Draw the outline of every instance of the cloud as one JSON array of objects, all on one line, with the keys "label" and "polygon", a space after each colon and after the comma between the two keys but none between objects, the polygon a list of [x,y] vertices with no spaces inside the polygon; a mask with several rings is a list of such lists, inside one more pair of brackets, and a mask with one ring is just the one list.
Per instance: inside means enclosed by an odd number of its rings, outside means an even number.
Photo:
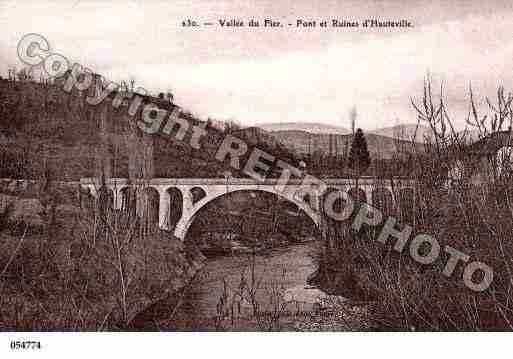
[{"label": "cloud", "polygon": [[[42,33],[51,41],[52,48],[116,81],[134,76],[140,85],[156,92],[172,89],[179,103],[202,117],[232,118],[248,125],[265,122],[290,121],[321,122],[346,125],[349,109],[356,104],[359,114],[358,125],[369,129],[394,124],[397,117],[403,122],[416,121],[409,98],[421,96],[423,78],[429,70],[435,79],[444,82],[449,106],[460,125],[467,111],[466,94],[470,81],[480,96],[492,95],[498,83],[512,86],[509,59],[513,58],[513,45],[509,41],[512,13],[499,11],[480,14],[479,9],[459,15],[465,8],[448,8],[449,16],[438,22],[431,20],[438,13],[426,14],[420,9],[415,10],[414,28],[394,30],[309,30],[189,29],[180,27],[181,20],[191,16],[195,9],[204,9],[204,19],[215,19],[224,13],[228,18],[238,11],[247,16],[271,12],[270,16],[287,15],[285,6],[264,4],[257,8],[238,7],[228,1],[207,5],[201,1],[181,2],[169,7],[159,3],[144,6],[137,2],[94,2],[82,1],[76,6],[63,2],[29,5],[7,3],[0,24],[7,29],[7,36],[0,40],[0,54],[5,65],[14,59],[16,44],[23,34],[31,31]],[[342,10],[335,3],[316,9],[315,16],[329,16]],[[306,5],[301,3],[294,16],[307,11]],[[352,7],[363,14],[364,8],[357,4]],[[396,14],[402,14],[401,7],[395,6]],[[28,22],[13,21],[30,17]]]},{"label": "cloud", "polygon": [[491,94],[499,82],[511,83],[507,58],[512,58],[513,48],[507,40],[507,30],[513,18],[503,16],[485,19],[479,15],[455,21],[420,28],[391,36],[380,34],[364,34],[365,39],[356,43],[334,42],[322,50],[310,51],[296,51],[265,58],[248,58],[240,60],[176,66],[170,71],[167,64],[155,65],[147,68],[140,66],[138,72],[160,86],[171,83],[182,103],[189,105],[196,113],[224,118],[235,118],[247,124],[274,121],[321,121],[335,123],[346,117],[348,109],[354,104],[358,107],[361,125],[368,128],[381,125],[398,117],[407,122],[415,122],[415,115],[410,104],[410,97],[421,95],[423,78],[429,70],[434,78],[444,82],[450,109],[454,109],[457,122],[461,125],[466,111],[466,95],[470,81],[485,94]]}]

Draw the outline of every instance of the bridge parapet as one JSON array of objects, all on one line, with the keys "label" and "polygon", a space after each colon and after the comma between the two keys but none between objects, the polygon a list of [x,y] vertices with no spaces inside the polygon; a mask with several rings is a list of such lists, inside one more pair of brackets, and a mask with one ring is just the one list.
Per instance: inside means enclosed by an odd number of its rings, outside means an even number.
[{"label": "bridge parapet", "polygon": [[[129,180],[125,178],[111,178],[104,181],[108,186],[117,185],[132,185],[136,186],[153,185],[194,185],[243,184],[249,185],[252,184],[273,185],[282,184],[279,179],[267,179],[263,181],[259,181],[249,178],[154,178],[147,180],[143,179]],[[359,185],[375,185],[380,184],[389,185],[393,182],[412,186],[416,181],[412,179],[397,177],[391,179],[379,179],[372,177],[361,177],[357,180]],[[355,179],[347,178],[338,179],[330,178],[325,179],[320,179],[325,185],[355,185]],[[97,178],[84,178],[79,181],[83,185],[92,185],[101,186],[101,180]],[[298,186],[302,184],[302,179],[292,178],[286,182],[286,185],[294,185]]]}]

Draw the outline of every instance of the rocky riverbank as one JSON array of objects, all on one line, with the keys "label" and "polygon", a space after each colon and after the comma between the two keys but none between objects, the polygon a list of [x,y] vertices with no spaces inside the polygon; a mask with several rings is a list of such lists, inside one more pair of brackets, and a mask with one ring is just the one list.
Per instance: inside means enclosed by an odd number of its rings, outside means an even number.
[{"label": "rocky riverbank", "polygon": [[291,245],[304,244],[318,240],[319,239],[311,235],[293,234],[285,235],[281,233],[276,233],[267,235],[257,238],[245,235],[230,233],[215,233],[210,237],[215,239],[206,241],[197,241],[198,247],[205,256],[209,257],[213,257],[231,255],[258,254],[262,254],[278,248],[284,248]]}]

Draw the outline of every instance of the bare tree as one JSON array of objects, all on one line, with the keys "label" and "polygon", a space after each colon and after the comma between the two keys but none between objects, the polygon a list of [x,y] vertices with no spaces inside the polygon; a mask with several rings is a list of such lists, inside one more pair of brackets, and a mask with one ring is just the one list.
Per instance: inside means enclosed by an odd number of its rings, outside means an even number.
[{"label": "bare tree", "polygon": [[475,128],[478,132],[480,138],[486,137],[491,133],[501,130],[506,121],[509,129],[511,128],[513,119],[513,113],[511,107],[513,99],[513,95],[509,93],[505,95],[503,86],[500,86],[497,91],[497,103],[495,104],[486,96],[486,102],[492,115],[487,114],[480,116],[477,109],[471,84],[469,87],[470,105],[470,110],[466,122],[471,128]]}]

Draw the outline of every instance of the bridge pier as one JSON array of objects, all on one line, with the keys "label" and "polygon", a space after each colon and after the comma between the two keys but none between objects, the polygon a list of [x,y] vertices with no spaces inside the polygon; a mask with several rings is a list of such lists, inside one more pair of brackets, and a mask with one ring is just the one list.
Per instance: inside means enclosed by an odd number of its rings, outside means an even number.
[{"label": "bridge pier", "polygon": [[170,208],[170,197],[166,190],[161,188],[158,190],[159,196],[159,227],[164,230],[169,230],[169,220],[168,216]]},{"label": "bridge pier", "polygon": [[122,190],[127,186],[123,186],[121,187],[116,187],[112,188],[112,189],[114,193],[114,208],[118,210],[120,210],[122,209],[123,199],[123,195]]},{"label": "bridge pier", "polygon": [[373,201],[372,194],[373,190],[372,186],[365,186],[364,189],[366,200],[367,204],[372,205],[372,199]]}]

